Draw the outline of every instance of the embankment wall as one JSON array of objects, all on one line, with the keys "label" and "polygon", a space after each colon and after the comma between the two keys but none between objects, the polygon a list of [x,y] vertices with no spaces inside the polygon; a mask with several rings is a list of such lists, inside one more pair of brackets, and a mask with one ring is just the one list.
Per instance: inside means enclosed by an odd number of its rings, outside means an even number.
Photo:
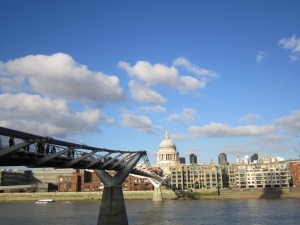
[{"label": "embankment wall", "polygon": [[[181,191],[175,192],[171,190],[162,190],[163,199],[248,199],[271,198],[300,198],[300,189],[270,190],[256,189],[252,190],[246,189],[241,190],[221,190],[219,196],[217,191]],[[81,201],[100,200],[102,197],[102,192],[36,192],[34,193],[0,193],[0,201],[36,201],[42,199],[51,199],[55,201]],[[124,198],[128,200],[130,199],[143,200],[152,200],[153,196],[153,191],[124,191]]]}]

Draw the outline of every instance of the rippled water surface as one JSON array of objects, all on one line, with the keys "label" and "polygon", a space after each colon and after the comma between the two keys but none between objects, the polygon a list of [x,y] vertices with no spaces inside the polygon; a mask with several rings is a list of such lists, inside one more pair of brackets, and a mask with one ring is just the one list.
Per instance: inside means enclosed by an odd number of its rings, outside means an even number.
[{"label": "rippled water surface", "polygon": [[[204,224],[212,225],[217,224],[223,224],[227,225],[238,224],[250,224],[254,225],[277,224],[300,225],[300,201],[297,199],[253,199],[249,200],[166,200],[160,203],[155,203],[149,200],[130,200],[126,201],[127,212],[130,225],[180,225],[193,224],[197,225]],[[33,202],[4,202],[0,203],[0,225],[14,225],[19,224],[26,225],[39,224],[52,225],[57,224],[61,225],[66,224],[75,225],[79,224],[90,225],[96,225],[97,221],[100,202],[61,202],[45,204],[36,204]]]}]

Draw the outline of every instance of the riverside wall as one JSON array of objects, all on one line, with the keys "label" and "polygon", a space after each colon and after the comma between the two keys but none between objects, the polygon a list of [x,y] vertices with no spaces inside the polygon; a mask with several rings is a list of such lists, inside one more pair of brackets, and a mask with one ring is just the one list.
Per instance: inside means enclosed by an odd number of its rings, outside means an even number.
[{"label": "riverside wall", "polygon": [[[217,191],[182,191],[162,190],[162,195],[163,199],[168,200],[178,200],[182,199],[186,200],[191,199],[249,199],[272,198],[300,198],[300,189],[279,189],[275,190],[255,189],[250,190],[248,189],[242,189],[238,190],[220,190],[220,196]],[[9,201],[36,201],[42,199],[51,199],[55,201],[90,201],[101,200],[102,196],[102,192],[36,192],[32,193],[0,193],[0,202]],[[125,200],[135,199],[136,200],[152,200],[153,196],[153,191],[123,191],[124,196]]]},{"label": "riverside wall", "polygon": [[[75,201],[98,200],[102,200],[102,192],[34,192],[32,193],[0,193],[0,201],[36,201],[42,199],[51,199],[55,201]],[[123,191],[124,197],[125,199],[148,200],[152,200],[153,196],[153,191]],[[162,190],[163,199],[172,199],[176,198],[176,194],[171,190]]]}]

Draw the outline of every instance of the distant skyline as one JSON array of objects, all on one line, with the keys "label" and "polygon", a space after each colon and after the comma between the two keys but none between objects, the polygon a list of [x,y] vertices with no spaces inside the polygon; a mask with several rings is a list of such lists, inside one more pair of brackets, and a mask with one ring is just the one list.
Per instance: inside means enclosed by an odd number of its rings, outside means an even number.
[{"label": "distant skyline", "polygon": [[295,0],[239,1],[208,1],[204,0],[172,1],[70,1],[46,0],[10,1],[0,0],[0,126],[102,148],[122,150],[146,150],[152,164],[156,164],[156,153],[168,127],[170,137],[175,143],[180,156],[187,159],[191,153],[196,154],[198,163],[218,162],[219,153],[226,153],[228,162],[235,163],[236,156],[253,155],[296,159],[300,150],[300,15],[300,2]]}]

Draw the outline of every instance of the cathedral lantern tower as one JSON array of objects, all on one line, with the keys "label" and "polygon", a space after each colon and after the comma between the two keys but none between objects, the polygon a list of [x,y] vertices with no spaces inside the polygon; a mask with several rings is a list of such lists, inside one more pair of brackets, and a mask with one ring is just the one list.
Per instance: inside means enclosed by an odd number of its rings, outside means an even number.
[{"label": "cathedral lantern tower", "polygon": [[177,151],[175,143],[171,140],[169,134],[168,129],[166,129],[165,137],[163,141],[160,143],[159,150],[157,153],[157,165],[161,167],[163,170],[165,175],[169,173],[169,167],[171,166],[175,166],[179,164],[179,154]]}]

